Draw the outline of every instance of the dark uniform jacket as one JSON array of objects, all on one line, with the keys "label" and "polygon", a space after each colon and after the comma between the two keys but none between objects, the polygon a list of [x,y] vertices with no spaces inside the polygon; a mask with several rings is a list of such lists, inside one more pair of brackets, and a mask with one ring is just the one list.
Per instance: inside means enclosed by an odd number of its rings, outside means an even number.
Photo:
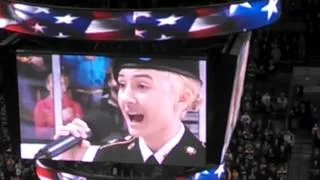
[{"label": "dark uniform jacket", "polygon": [[[170,152],[166,157],[162,163],[164,165],[170,165],[193,166],[203,166],[206,160],[205,157],[205,145],[198,140],[186,127],[184,134],[182,138],[179,142]],[[103,161],[125,163],[133,163],[137,164],[144,163],[140,148],[138,139],[131,136],[128,136],[122,140],[115,140],[105,145],[101,146],[96,155],[94,160],[95,162],[99,161]]]}]

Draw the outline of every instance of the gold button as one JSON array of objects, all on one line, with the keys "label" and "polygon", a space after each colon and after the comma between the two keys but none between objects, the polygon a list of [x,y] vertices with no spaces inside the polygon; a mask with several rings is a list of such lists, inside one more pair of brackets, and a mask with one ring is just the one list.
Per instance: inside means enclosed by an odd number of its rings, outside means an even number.
[{"label": "gold button", "polygon": [[204,142],[202,142],[202,145],[205,149],[206,147],[206,143]]},{"label": "gold button", "polygon": [[129,144],[127,148],[129,149],[127,150],[132,150],[134,148],[135,144],[136,143],[132,143],[130,144]]},{"label": "gold button", "polygon": [[195,148],[191,146],[189,146],[185,148],[185,152],[189,155],[195,155],[197,152]]},{"label": "gold button", "polygon": [[127,141],[133,138],[132,137],[132,136],[129,135],[124,138],[126,141]]}]

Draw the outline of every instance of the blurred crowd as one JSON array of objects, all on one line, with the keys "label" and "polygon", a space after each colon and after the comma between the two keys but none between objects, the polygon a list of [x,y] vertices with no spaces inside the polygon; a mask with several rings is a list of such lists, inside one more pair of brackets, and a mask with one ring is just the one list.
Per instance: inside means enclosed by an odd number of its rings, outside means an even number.
[{"label": "blurred crowd", "polygon": [[313,151],[311,161],[311,167],[310,176],[310,180],[316,180],[320,179],[320,134],[319,123],[315,123],[314,127],[312,128],[313,142]]},{"label": "blurred crowd", "polygon": [[14,180],[37,179],[34,169],[34,162],[32,161],[20,161],[18,153],[14,150],[12,149],[10,140],[11,138],[8,131],[8,123],[6,115],[6,108],[4,100],[4,98],[1,92],[0,93],[0,147],[0,180]]},{"label": "blurred crowd", "polygon": [[[313,151],[311,161],[311,165],[310,180],[315,180],[320,179],[320,130],[319,126],[320,124],[318,121],[314,121],[314,127],[312,128],[313,142]],[[318,117],[319,116],[319,112],[317,112]],[[319,120],[319,117],[316,119]]]},{"label": "blurred crowd", "polygon": [[284,125],[289,106],[289,100],[287,91],[289,88],[284,89],[280,87],[270,87],[268,82],[272,80],[272,75],[276,72],[282,72],[281,63],[291,60],[295,56],[304,57],[305,51],[299,51],[300,47],[295,42],[304,40],[303,34],[295,33],[283,35],[274,33],[266,30],[260,30],[254,34],[252,51],[249,60],[245,87],[239,119],[227,152],[225,159],[232,180],[265,180],[287,179],[288,162],[290,159],[295,137],[291,129]]},{"label": "blurred crowd", "polygon": [[252,46],[257,48],[252,48],[251,51],[252,60],[248,68],[253,72],[248,75],[251,76],[255,76],[259,80],[265,80],[267,76],[275,72],[284,71],[289,68],[295,63],[304,63],[306,60],[306,34],[302,32],[280,32],[272,31],[267,29],[256,31],[253,38]]},{"label": "blurred crowd", "polygon": [[301,128],[309,130],[308,132],[310,132],[310,128],[313,139],[313,143],[311,159],[310,180],[316,180],[320,179],[320,124],[320,107],[312,103],[305,97],[304,98],[303,89],[297,88],[297,92],[295,95],[295,101],[290,111],[290,117],[292,122],[297,122],[291,124],[298,124],[295,126],[300,126]]},{"label": "blurred crowd", "polygon": [[227,165],[229,165],[233,180],[239,179],[246,180],[261,180],[265,179],[272,180],[280,179],[282,180],[287,178],[287,163],[290,158],[293,145],[294,145],[294,135],[292,132],[280,125],[275,125],[275,119],[284,120],[284,115],[287,102],[286,97],[282,91],[280,94],[272,94],[268,91],[262,94],[253,89],[247,88],[246,91],[247,93],[243,101],[243,109],[233,137],[229,146],[229,150],[226,156]]},{"label": "blurred crowd", "polygon": [[314,21],[310,23],[315,24],[319,24],[319,20],[316,19],[319,17],[320,9],[320,5],[318,0],[282,0],[282,3],[285,11],[285,18],[290,18],[291,20],[295,19],[296,20],[307,20],[307,21],[311,20]]},{"label": "blurred crowd", "polygon": [[308,0],[307,3],[308,1],[307,7],[304,9],[303,10],[305,13],[306,18],[305,19],[307,23],[307,28],[312,36],[315,38],[319,38],[319,33],[318,33],[320,29],[320,2],[317,0]]}]

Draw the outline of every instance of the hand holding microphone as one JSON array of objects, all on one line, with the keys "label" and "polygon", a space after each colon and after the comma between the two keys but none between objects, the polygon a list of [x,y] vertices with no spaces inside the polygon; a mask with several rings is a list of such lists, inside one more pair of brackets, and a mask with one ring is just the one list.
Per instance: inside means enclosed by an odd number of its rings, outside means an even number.
[{"label": "hand holding microphone", "polygon": [[86,139],[92,134],[87,124],[83,120],[76,118],[70,123],[66,125],[61,127],[58,132],[54,137],[55,140],[51,143],[47,145],[43,148],[37,153],[36,158],[51,158],[56,157],[53,159],[62,160],[81,161],[83,158],[85,153],[90,146],[90,142]]}]

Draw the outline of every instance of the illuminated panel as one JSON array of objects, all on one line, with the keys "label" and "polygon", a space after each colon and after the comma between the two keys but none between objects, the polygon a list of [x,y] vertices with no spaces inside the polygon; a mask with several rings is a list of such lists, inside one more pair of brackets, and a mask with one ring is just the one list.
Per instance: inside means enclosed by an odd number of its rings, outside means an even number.
[{"label": "illuminated panel", "polygon": [[163,10],[159,9],[152,9],[144,11],[112,10],[85,9],[54,6],[48,6],[32,4],[14,3],[9,4],[2,2],[0,12],[0,28],[20,33],[32,35],[59,38],[65,38],[95,40],[162,40],[192,38],[201,38],[222,35],[250,30],[268,25],[279,19],[281,13],[280,0],[256,0],[239,4],[229,4],[215,5],[204,7],[167,9]]},{"label": "illuminated panel", "polygon": [[[43,150],[53,152],[50,157],[44,154],[47,158],[56,158],[59,153],[54,152],[63,152],[64,143],[45,149],[41,149],[48,144],[55,141],[53,137],[61,131],[62,126],[75,126],[74,121],[79,121],[91,130],[92,136],[89,140],[91,144],[85,155],[73,161],[96,162],[109,162],[142,164],[147,163],[150,156],[149,140],[143,137],[157,137],[151,141],[157,143],[161,142],[163,137],[168,136],[166,142],[157,149],[159,156],[155,156],[157,163],[162,165],[185,166],[204,166],[206,162],[206,127],[207,123],[206,108],[206,60],[200,57],[190,58],[183,58],[183,63],[176,57],[158,57],[146,58],[111,56],[94,56],[78,54],[73,55],[67,54],[52,54],[29,52],[17,53],[17,71],[20,117],[21,159],[34,159]],[[186,93],[190,94],[190,98],[185,98],[183,107],[177,104],[179,99],[171,97],[180,96],[180,92],[184,94],[185,91],[180,91],[182,87],[187,89]],[[42,61],[43,65],[34,66],[29,62]],[[109,90],[103,93],[102,89],[107,81]],[[94,97],[88,99],[88,92],[94,92]],[[119,86],[111,83],[115,80],[119,80]],[[135,99],[135,103],[128,102],[133,98]],[[199,98],[203,101],[195,105]],[[69,160],[64,157],[56,160]],[[125,83],[130,84],[130,91],[128,87]],[[114,77],[109,74],[114,71]],[[160,154],[165,150],[165,156]],[[115,154],[111,155],[111,149]],[[118,150],[123,148],[123,152]],[[210,151],[210,153],[219,153]]]}]

